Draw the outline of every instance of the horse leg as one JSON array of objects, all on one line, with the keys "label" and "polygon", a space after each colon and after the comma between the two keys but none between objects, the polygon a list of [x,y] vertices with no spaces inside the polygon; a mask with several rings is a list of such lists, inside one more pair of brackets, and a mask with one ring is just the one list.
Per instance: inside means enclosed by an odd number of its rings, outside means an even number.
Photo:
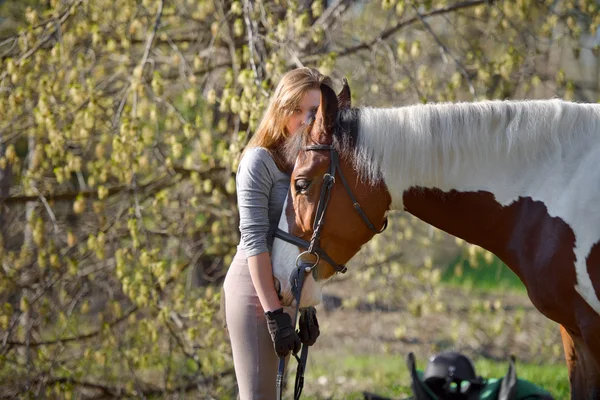
[{"label": "horse leg", "polygon": [[570,333],[564,326],[560,325],[560,329],[563,345],[568,371],[571,390],[571,400],[585,400],[585,378],[580,364],[576,345],[573,336],[576,336]]},{"label": "horse leg", "polygon": [[575,302],[575,309],[576,327],[565,328],[561,324],[561,333],[571,388],[571,400],[600,400],[600,316],[588,305],[580,298],[581,302]]},{"label": "horse leg", "polygon": [[600,315],[586,306],[587,311],[584,318],[580,318],[578,322],[579,326],[585,346],[581,351],[582,356],[585,360],[586,366],[586,374],[588,381],[588,389],[587,387],[588,398],[594,400],[600,400]]}]

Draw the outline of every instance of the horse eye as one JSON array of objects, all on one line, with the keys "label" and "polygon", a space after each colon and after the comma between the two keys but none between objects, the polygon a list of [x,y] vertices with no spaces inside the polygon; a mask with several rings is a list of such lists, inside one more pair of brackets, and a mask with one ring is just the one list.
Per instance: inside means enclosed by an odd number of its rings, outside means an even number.
[{"label": "horse eye", "polygon": [[310,186],[311,182],[311,181],[304,179],[299,179],[295,181],[295,187],[296,191],[301,192],[306,192]]}]

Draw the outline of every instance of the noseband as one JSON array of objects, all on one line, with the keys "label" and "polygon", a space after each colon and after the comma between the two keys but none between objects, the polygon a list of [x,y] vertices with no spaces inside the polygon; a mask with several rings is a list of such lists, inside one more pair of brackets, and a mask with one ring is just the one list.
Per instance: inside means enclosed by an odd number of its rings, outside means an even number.
[{"label": "noseband", "polygon": [[[317,144],[303,147],[303,151],[320,151],[324,150],[330,152],[330,163],[328,172],[323,176],[323,183],[313,225],[313,233],[310,242],[277,228],[273,236],[307,250],[301,253],[296,259],[296,269],[291,279],[292,283],[292,291],[296,301],[295,315],[293,320],[295,325],[299,312],[302,288],[306,274],[316,269],[321,259],[330,264],[337,273],[344,273],[348,270],[345,265],[337,264],[320,246],[320,237],[324,224],[325,214],[337,173],[356,211],[370,229],[376,234],[382,233],[387,227],[387,217],[384,223],[383,227],[379,230],[371,223],[353,193],[340,167],[339,154],[332,145]],[[304,380],[304,372],[308,355],[308,346],[303,344],[300,358],[294,354],[298,362],[298,366],[294,391],[294,399],[298,400],[302,391]],[[284,374],[285,358],[280,358],[276,383],[277,387],[277,399],[281,400],[283,395],[283,388],[282,383]],[[314,264],[303,262],[301,257],[306,253],[315,256]]]},{"label": "noseband", "polygon": [[331,191],[336,180],[336,171],[357,213],[366,224],[368,228],[376,234],[382,233],[387,227],[387,218],[385,221],[383,227],[379,230],[372,224],[364,212],[353,193],[340,167],[339,154],[332,145],[317,144],[303,147],[302,150],[307,151],[321,151],[325,150],[330,152],[330,163],[328,172],[323,177],[323,183],[313,225],[313,233],[310,242],[277,228],[273,236],[307,250],[301,253],[296,260],[296,266],[299,267],[302,255],[309,254],[315,256],[316,260],[310,268],[306,268],[307,273],[317,267],[318,263],[322,259],[331,265],[337,273],[345,273],[347,270],[347,266],[336,263],[320,246],[320,236],[323,228],[326,209],[331,196]]}]

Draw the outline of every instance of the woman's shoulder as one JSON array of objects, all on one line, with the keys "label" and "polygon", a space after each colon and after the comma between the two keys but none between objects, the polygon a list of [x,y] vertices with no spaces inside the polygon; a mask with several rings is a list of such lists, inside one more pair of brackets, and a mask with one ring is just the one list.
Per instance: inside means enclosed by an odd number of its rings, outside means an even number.
[{"label": "woman's shoulder", "polygon": [[267,148],[258,146],[257,147],[253,147],[249,148],[245,151],[244,157],[247,157],[264,159],[268,158],[269,159],[273,159],[271,152]]},{"label": "woman's shoulder", "polygon": [[267,148],[263,147],[253,147],[246,150],[242,156],[241,163],[248,165],[252,165],[258,163],[264,163],[270,166],[275,164],[273,157],[271,153]]},{"label": "woman's shoulder", "polygon": [[278,169],[271,153],[267,148],[261,147],[252,147],[245,151],[240,162],[238,170],[243,168],[248,169],[262,168],[267,170]]}]

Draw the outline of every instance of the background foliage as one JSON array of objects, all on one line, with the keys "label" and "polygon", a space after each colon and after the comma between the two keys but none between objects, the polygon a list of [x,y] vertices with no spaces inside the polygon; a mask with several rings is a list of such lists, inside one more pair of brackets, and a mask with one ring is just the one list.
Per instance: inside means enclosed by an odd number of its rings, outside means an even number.
[{"label": "background foliage", "polygon": [[[561,97],[581,101],[597,101],[599,85],[598,3],[592,0],[347,1],[100,0],[29,0],[0,2],[0,397],[38,398],[180,397],[187,393],[206,398],[232,397],[235,391],[229,347],[217,315],[220,284],[239,240],[234,178],[240,152],[259,121],[269,95],[282,73],[299,65],[315,66],[339,82],[344,75],[349,78],[355,104],[389,106],[431,101]],[[446,308],[439,296],[445,265],[460,254],[473,265],[495,262],[492,255],[455,240],[405,215],[397,214],[387,235],[364,252],[354,279],[364,292],[359,299],[373,304],[385,297],[408,307],[415,318]],[[498,333],[514,326],[484,321],[471,311],[473,327]],[[484,312],[499,306],[483,301],[478,308]],[[347,297],[346,308],[358,304],[359,298]]]}]

